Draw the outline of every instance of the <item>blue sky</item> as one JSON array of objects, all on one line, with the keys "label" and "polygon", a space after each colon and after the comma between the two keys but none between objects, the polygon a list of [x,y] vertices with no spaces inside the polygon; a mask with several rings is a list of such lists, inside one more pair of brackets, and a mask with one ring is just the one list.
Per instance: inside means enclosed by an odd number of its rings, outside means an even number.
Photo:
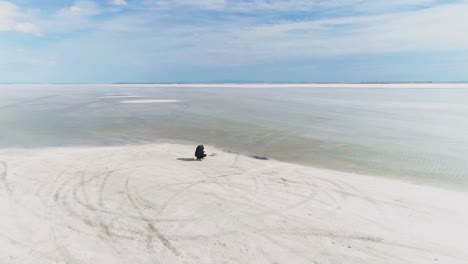
[{"label": "blue sky", "polygon": [[102,0],[97,1],[83,0],[41,1],[37,0],[0,0],[0,82],[194,82],[217,81],[316,82],[401,81],[468,81],[468,1],[432,0],[288,0],[281,1],[265,0]]}]

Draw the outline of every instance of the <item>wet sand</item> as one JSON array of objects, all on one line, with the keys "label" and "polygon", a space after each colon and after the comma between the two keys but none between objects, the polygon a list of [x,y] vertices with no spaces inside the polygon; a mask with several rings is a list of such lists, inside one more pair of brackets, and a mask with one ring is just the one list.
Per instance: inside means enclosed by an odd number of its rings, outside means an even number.
[{"label": "wet sand", "polygon": [[[409,180],[413,182],[468,191],[468,136],[468,89],[456,89],[458,83],[445,89],[402,89],[409,83],[389,89],[345,88],[294,88],[296,84],[291,84],[292,88],[268,88],[269,84],[252,84],[263,88],[242,89],[248,84],[236,86],[232,88],[215,88],[216,84],[197,88],[171,87],[135,87],[136,84],[107,86],[106,85],[48,85],[42,86],[0,85],[0,148],[27,147],[102,146],[153,143],[173,141],[200,142],[240,153],[262,155],[286,162],[347,172]],[[176,100],[179,102],[163,103],[158,100]],[[274,86],[287,87],[288,84],[274,84]],[[134,103],[121,103],[128,100]]]},{"label": "wet sand", "polygon": [[203,162],[193,161],[194,146],[171,144],[154,144],[141,146],[44,148],[30,149],[0,149],[0,263],[249,263],[468,263],[467,193],[441,189],[381,178],[313,168],[270,160],[261,160],[222,151],[205,145],[208,156]]}]

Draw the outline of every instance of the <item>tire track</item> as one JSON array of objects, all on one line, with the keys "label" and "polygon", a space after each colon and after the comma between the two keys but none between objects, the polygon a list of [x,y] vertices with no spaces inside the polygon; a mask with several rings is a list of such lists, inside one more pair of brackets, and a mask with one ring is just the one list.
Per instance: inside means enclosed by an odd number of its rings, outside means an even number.
[{"label": "tire track", "polygon": [[158,211],[158,215],[162,214],[162,213],[172,201],[193,187],[197,185],[205,183],[210,181],[214,179],[227,177],[235,175],[240,175],[244,173],[242,172],[238,172],[236,173],[232,173],[206,178],[206,179],[194,182],[181,190],[175,193],[171,196],[160,206]]},{"label": "tire track", "polygon": [[141,210],[136,203],[130,192],[129,183],[130,178],[128,176],[125,183],[125,185],[127,197],[129,201],[133,207],[138,213],[141,217],[141,219],[145,221],[148,225],[147,242],[147,246],[149,250],[152,249],[154,250],[153,245],[153,234],[157,237],[160,242],[168,249],[177,256],[180,256],[180,254],[175,246],[157,229],[154,225],[151,220],[147,219]]},{"label": "tire track", "polygon": [[35,211],[31,211],[30,208],[27,207],[23,204],[21,202],[15,195],[14,191],[9,182],[8,178],[9,170],[8,163],[4,161],[0,161],[1,166],[2,164],[3,169],[2,173],[0,175],[0,181],[2,181],[4,188],[6,191],[9,197],[14,203],[23,208],[29,210],[33,215],[37,217],[44,218],[44,216],[40,214]]},{"label": "tire track", "polygon": [[13,195],[13,191],[9,184],[7,180],[8,172],[8,165],[6,162],[2,161],[0,161],[1,166],[2,164],[3,170],[1,174],[0,173],[0,178],[3,184],[6,191],[8,192],[9,196],[11,196]]}]

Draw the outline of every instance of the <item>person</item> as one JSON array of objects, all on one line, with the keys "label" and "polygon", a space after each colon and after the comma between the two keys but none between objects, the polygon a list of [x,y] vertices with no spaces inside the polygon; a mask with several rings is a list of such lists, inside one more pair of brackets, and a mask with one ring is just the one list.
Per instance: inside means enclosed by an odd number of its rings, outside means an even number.
[{"label": "person", "polygon": [[197,160],[201,160],[205,157],[207,156],[204,152],[204,146],[202,145],[198,145],[200,146],[197,146],[195,153],[195,155],[197,159]]}]

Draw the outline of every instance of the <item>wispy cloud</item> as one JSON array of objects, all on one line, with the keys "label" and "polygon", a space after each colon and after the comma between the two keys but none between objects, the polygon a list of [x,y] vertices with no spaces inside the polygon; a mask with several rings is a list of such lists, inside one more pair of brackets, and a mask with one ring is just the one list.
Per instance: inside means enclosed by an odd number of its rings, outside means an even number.
[{"label": "wispy cloud", "polygon": [[227,12],[242,12],[246,13],[257,12],[278,12],[282,13],[289,12],[302,12],[325,11],[328,9],[334,9],[329,11],[337,11],[336,9],[340,9],[346,11],[354,10],[369,13],[385,12],[408,9],[414,9],[429,6],[448,1],[438,0],[397,0],[393,1],[381,0],[349,0],[345,1],[341,0],[284,0],[280,1],[262,0],[238,1],[240,0],[145,0],[140,3],[147,8],[152,7],[159,9],[164,8],[171,9],[175,7],[186,6],[196,7],[202,9],[208,9]]},{"label": "wispy cloud", "polygon": [[[293,63],[300,66],[309,61],[308,69],[321,67],[315,61],[335,61],[348,56],[393,56],[405,60],[404,54],[433,54],[434,64],[442,59],[441,54],[468,54],[468,17],[468,1],[406,0],[385,1],[381,0],[328,0],[294,0],[276,1],[258,0],[248,1],[214,0],[144,0],[140,1],[108,0],[96,1],[78,0],[46,9],[33,9],[24,4],[20,7],[8,2],[0,2],[0,31],[23,32],[39,37],[38,46],[25,45],[25,55],[10,56],[9,60],[23,63],[44,61],[50,72],[55,72],[55,76],[66,76],[79,71],[85,76],[116,76],[110,72],[120,72],[130,79],[141,79],[167,75],[174,76],[168,72],[181,72],[175,76],[186,74],[179,69],[193,68],[206,69],[205,77],[216,69],[226,68],[226,74],[234,74],[229,68],[244,67],[258,70],[259,65],[266,67],[278,67]],[[11,45],[2,47],[6,50],[12,49]],[[397,67],[396,61],[392,59],[393,67]],[[26,56],[30,59],[20,59]]]},{"label": "wispy cloud", "polygon": [[15,5],[9,2],[0,1],[0,31],[8,31],[25,33],[29,33],[35,35],[41,35],[41,31],[40,28],[32,23],[30,22],[33,20],[31,12],[27,10],[22,10]]},{"label": "wispy cloud", "polygon": [[70,18],[71,17],[83,17],[92,16],[100,13],[100,9],[97,3],[92,1],[84,0],[77,0],[70,6],[60,9],[57,13],[58,16],[66,17]]},{"label": "wispy cloud", "polygon": [[127,1],[125,0],[109,0],[109,3],[113,5],[121,6],[125,6],[128,5]]},{"label": "wispy cloud", "polygon": [[107,21],[107,29],[120,31],[124,34],[132,34],[140,32],[142,38],[150,42],[164,41],[165,45],[156,42],[156,46],[167,46],[164,53],[178,57],[193,58],[185,61],[196,63],[242,63],[313,58],[357,54],[369,54],[395,52],[420,52],[468,50],[468,35],[461,32],[468,32],[468,4],[465,2],[435,6],[414,11],[403,11],[380,15],[364,15],[333,18],[315,18],[302,20],[284,19],[268,23],[264,23],[256,18],[231,19],[231,18],[207,20],[203,23],[192,24],[184,22],[172,22],[173,17],[143,16],[136,17],[129,15],[123,21],[120,17]]}]

